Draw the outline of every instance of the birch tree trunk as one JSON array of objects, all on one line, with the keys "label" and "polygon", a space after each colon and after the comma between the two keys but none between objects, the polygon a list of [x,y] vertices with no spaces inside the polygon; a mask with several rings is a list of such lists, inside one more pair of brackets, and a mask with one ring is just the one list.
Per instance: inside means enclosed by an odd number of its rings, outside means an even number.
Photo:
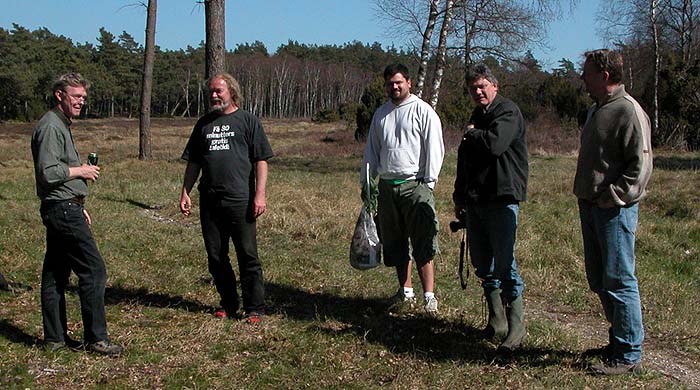
[{"label": "birch tree trunk", "polygon": [[416,78],[416,85],[414,90],[414,94],[421,99],[422,95],[427,71],[430,48],[430,44],[434,28],[438,14],[438,7],[440,0],[430,0],[430,8],[428,21],[425,30],[423,34],[423,38],[420,57],[420,63]]},{"label": "birch tree trunk", "polygon": [[660,66],[660,55],[658,31],[658,14],[659,0],[650,0],[650,24],[652,31],[652,37],[654,50],[654,54],[653,97],[652,109],[653,111],[652,130],[653,134],[658,134],[659,122],[658,90]]},{"label": "birch tree trunk", "polygon": [[447,39],[451,21],[454,2],[454,0],[447,0],[444,11],[443,20],[441,28],[437,51],[437,58],[430,101],[430,105],[435,109],[437,105],[439,97],[441,83],[444,72],[445,64]]}]

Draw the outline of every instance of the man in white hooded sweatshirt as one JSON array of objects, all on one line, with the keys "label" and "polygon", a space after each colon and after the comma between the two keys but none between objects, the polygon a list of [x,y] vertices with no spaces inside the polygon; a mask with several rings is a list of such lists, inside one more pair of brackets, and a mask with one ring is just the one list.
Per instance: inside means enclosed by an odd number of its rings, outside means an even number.
[{"label": "man in white hooded sweatshirt", "polygon": [[[437,240],[438,224],[433,193],[444,157],[441,120],[431,106],[410,92],[411,82],[407,66],[400,64],[386,66],[384,73],[385,86],[389,100],[375,111],[369,130],[362,167],[361,182],[365,182],[367,165],[371,177],[379,176],[378,217],[385,265],[396,268],[400,288],[393,300],[396,304],[412,306],[416,301],[411,279],[412,257],[416,263],[425,298],[424,308],[427,314],[434,316],[438,314],[438,302],[434,293],[434,272],[433,259],[438,250]],[[409,256],[409,241],[413,250]]]}]

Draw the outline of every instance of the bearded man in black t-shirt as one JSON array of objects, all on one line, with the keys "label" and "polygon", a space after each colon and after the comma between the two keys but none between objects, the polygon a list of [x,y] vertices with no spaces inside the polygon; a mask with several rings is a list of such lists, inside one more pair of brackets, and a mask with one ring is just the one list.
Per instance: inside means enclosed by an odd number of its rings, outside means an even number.
[{"label": "bearded man in black t-shirt", "polygon": [[187,161],[180,202],[180,209],[184,216],[190,215],[192,205],[189,194],[201,172],[201,177],[198,189],[200,193],[200,217],[203,236],[208,258],[208,267],[221,298],[220,307],[214,314],[220,318],[236,318],[240,304],[236,287],[236,277],[229,258],[229,240],[233,241],[238,263],[245,317],[250,324],[260,322],[264,308],[264,292],[262,266],[257,254],[256,219],[266,211],[266,187],[268,171],[267,160],[273,156],[271,147],[259,121],[254,115],[240,108],[242,100],[239,84],[230,74],[222,73],[211,77],[208,82],[211,111],[200,119],[195,126],[182,156]]}]

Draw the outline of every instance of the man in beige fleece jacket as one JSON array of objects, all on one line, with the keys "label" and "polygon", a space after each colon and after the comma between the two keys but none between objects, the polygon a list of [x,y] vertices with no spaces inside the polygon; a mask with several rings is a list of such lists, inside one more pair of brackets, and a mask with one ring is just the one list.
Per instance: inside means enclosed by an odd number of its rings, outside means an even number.
[{"label": "man in beige fleece jacket", "polygon": [[582,77],[588,92],[595,102],[590,109],[582,134],[574,186],[574,192],[578,199],[584,247],[585,268],[590,289],[599,295],[609,326],[609,345],[585,352],[588,356],[599,355],[602,363],[591,366],[592,373],[600,375],[635,374],[640,372],[644,334],[639,290],[635,272],[635,234],[638,216],[638,203],[646,194],[646,187],[652,171],[652,157],[649,119],[637,101],[627,94],[622,83],[623,59],[619,53],[605,49],[586,52]]}]

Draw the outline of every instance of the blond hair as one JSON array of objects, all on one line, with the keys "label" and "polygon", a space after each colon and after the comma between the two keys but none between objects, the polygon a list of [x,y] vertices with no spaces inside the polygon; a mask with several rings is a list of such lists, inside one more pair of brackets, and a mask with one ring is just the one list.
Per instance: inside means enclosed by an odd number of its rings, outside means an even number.
[{"label": "blond hair", "polygon": [[236,106],[241,107],[243,99],[240,86],[238,82],[234,77],[227,73],[218,73],[209,78],[207,85],[208,85],[213,81],[219,79],[223,80],[227,85],[233,101]]}]

